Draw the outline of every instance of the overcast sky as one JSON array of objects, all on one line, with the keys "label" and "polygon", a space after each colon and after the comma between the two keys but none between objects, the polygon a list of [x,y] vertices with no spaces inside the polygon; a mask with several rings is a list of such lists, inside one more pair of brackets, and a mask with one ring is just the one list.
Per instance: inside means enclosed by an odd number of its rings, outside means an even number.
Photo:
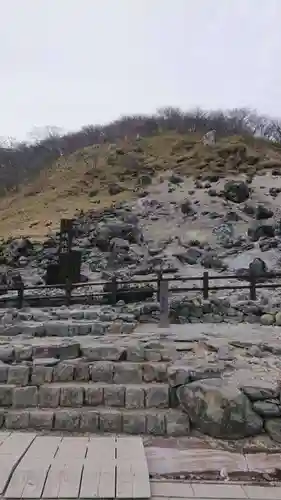
[{"label": "overcast sky", "polygon": [[281,0],[8,0],[1,0],[0,57],[1,81],[0,136],[12,136],[22,140],[32,128],[55,125],[70,131],[86,124],[103,123],[125,114],[153,111],[165,105],[179,106],[186,109],[198,106],[206,108],[224,108],[249,106],[262,112],[281,117]]}]

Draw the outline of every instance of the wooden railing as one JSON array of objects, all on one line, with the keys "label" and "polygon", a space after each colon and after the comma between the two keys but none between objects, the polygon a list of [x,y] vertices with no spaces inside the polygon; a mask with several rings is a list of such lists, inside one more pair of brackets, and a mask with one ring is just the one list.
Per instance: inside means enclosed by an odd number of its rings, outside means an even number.
[{"label": "wooden railing", "polygon": [[[265,288],[272,289],[281,288],[281,281],[273,283],[264,280],[269,280],[281,278],[281,273],[266,273],[262,282],[256,279],[253,275],[243,278],[238,278],[234,275],[210,275],[208,271],[204,271],[201,276],[185,277],[165,277],[165,273],[160,273],[154,278],[148,278],[124,280],[119,280],[114,277],[111,281],[106,281],[78,283],[69,283],[58,285],[44,285],[26,286],[22,283],[18,286],[14,288],[2,287],[0,291],[6,294],[13,291],[18,293],[13,297],[9,296],[4,297],[0,295],[0,308],[12,304],[21,309],[23,305],[30,304],[34,307],[42,305],[43,302],[51,306],[53,302],[57,305],[69,305],[77,303],[95,304],[101,303],[103,298],[107,298],[111,304],[116,304],[118,297],[118,292],[122,291],[125,294],[140,294],[147,290],[153,291],[157,296],[157,300],[161,303],[167,302],[167,295],[172,294],[195,292],[202,292],[203,298],[208,299],[211,292],[216,292],[222,290],[249,290],[249,299],[255,301],[257,298],[257,290]],[[106,285],[109,291],[100,291],[76,295],[72,294],[76,289],[90,287],[103,287]],[[229,280],[244,281],[246,284],[229,284],[216,286],[210,283],[219,280]],[[195,287],[190,287],[182,285],[177,288],[169,285],[178,281],[185,283],[193,281],[199,282],[199,286]],[[64,290],[64,294],[49,296],[37,293],[46,290],[60,290]],[[131,285],[129,290],[123,289],[124,285]],[[146,285],[150,286],[138,288],[138,285]],[[36,295],[31,294],[32,291],[37,291]]]}]

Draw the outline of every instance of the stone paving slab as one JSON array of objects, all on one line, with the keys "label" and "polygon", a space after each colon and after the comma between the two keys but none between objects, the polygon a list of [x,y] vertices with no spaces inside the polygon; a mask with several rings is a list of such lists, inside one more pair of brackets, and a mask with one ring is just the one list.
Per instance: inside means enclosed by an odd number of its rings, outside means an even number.
[{"label": "stone paving slab", "polygon": [[277,486],[270,486],[266,487],[262,486],[253,486],[233,484],[198,483],[160,482],[156,482],[152,481],[151,486],[152,500],[172,500],[187,499],[205,500],[209,499],[224,500],[238,500],[242,499],[261,500],[280,500],[281,496],[281,487]]}]

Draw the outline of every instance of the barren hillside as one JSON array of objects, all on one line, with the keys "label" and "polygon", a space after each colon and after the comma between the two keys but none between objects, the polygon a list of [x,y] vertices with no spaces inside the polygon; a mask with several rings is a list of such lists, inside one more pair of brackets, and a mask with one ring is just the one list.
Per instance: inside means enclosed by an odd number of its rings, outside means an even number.
[{"label": "barren hillside", "polygon": [[93,208],[99,209],[120,201],[141,197],[149,186],[158,186],[165,178],[170,177],[171,187],[177,183],[176,175],[205,179],[211,175],[220,177],[231,176],[243,173],[250,177],[270,170],[277,174],[281,173],[281,147],[264,139],[244,138],[237,136],[224,137],[218,140],[215,146],[203,146],[202,141],[202,134],[196,133],[181,134],[174,132],[156,134],[152,137],[129,140],[119,140],[114,143],[107,141],[101,145],[89,146],[68,155],[64,155],[39,172],[31,182],[21,185],[16,192],[10,192],[0,199],[1,218],[0,223],[0,233],[2,237],[24,233],[30,236],[43,236],[56,227],[60,218],[71,216],[77,211]]}]

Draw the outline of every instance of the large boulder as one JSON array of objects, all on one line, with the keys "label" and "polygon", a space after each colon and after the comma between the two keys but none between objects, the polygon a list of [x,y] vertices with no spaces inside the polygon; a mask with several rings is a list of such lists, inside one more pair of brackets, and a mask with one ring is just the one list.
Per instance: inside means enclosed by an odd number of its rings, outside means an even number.
[{"label": "large boulder", "polygon": [[178,388],[177,393],[179,401],[184,411],[188,414],[193,426],[201,432],[216,438],[229,439],[238,439],[255,435],[262,431],[263,425],[263,419],[255,413],[247,396],[240,391],[237,387],[228,384],[224,381],[220,379],[207,379],[205,380],[196,381]]},{"label": "large boulder", "polygon": [[270,224],[262,224],[257,221],[251,225],[248,229],[248,234],[249,238],[253,241],[257,241],[261,238],[265,237],[270,238],[274,237],[275,233],[275,229],[274,225]]},{"label": "large boulder", "polygon": [[247,184],[245,182],[241,181],[230,181],[225,184],[224,189],[224,197],[228,200],[237,203],[241,203],[245,201],[249,198],[250,194],[249,188]]},{"label": "large boulder", "polygon": [[94,241],[95,245],[103,251],[109,251],[110,249],[112,239],[120,239],[128,241],[130,243],[140,243],[142,238],[140,230],[137,225],[117,220],[114,221],[98,223],[96,228]]}]

